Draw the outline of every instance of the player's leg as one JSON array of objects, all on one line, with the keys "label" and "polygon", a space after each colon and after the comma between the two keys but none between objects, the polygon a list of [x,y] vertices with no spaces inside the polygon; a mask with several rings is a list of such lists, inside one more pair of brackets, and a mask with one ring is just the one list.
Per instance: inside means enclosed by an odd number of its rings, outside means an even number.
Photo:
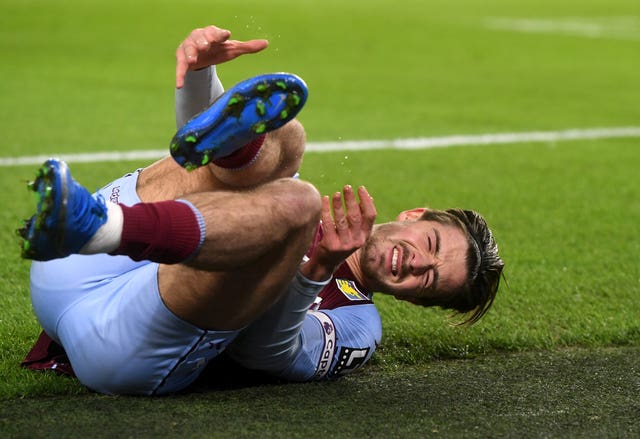
[{"label": "player's leg", "polygon": [[[187,262],[193,267],[211,272],[204,281],[199,274],[195,283],[205,285],[204,291],[245,288],[249,293],[236,296],[257,297],[255,303],[245,307],[243,315],[231,319],[220,317],[207,320],[191,314],[185,300],[167,298],[185,319],[206,327],[221,327],[245,323],[261,309],[275,300],[275,296],[295,271],[295,266],[308,246],[319,217],[319,198],[316,190],[308,184],[293,180],[276,181],[243,194],[219,192],[188,195],[182,200],[148,204],[141,203],[130,207],[109,205],[90,196],[87,191],[74,181],[64,163],[50,160],[40,171],[33,188],[40,196],[37,212],[21,231],[24,238],[23,256],[39,260],[47,260],[66,256],[73,253],[108,253],[128,255],[135,260],[145,259],[163,263]],[[292,117],[292,112],[301,107],[300,93],[307,95],[303,82],[290,75],[267,75],[246,81],[233,88],[211,107],[193,119],[177,133],[172,144],[173,157],[187,167],[197,167],[191,159],[197,156],[199,164],[205,164],[232,150],[254,140],[262,131],[275,129]],[[195,268],[184,269],[162,269],[170,287],[174,278],[180,279],[179,285],[194,284],[188,280]],[[221,303],[218,297],[210,299],[194,287],[193,301]],[[155,186],[174,186],[185,192],[195,190],[179,182],[168,185],[166,179]],[[274,156],[271,160],[280,163],[282,157]],[[271,164],[272,168],[288,168]]]},{"label": "player's leg", "polygon": [[[92,199],[84,189],[74,181],[64,163],[50,159],[40,170],[32,188],[40,197],[36,214],[25,225],[21,232],[24,239],[23,256],[39,260],[47,260],[75,253],[107,253],[117,250],[136,259],[147,259],[171,263],[180,262],[198,249],[203,233],[189,233],[185,236],[172,229],[168,238],[176,238],[166,247],[172,255],[162,254],[162,245],[155,254],[150,254],[148,240],[159,234],[156,229],[147,234],[145,226],[165,215],[171,225],[186,223],[187,230],[193,227],[194,220],[202,222],[197,210],[183,203],[170,202],[156,206],[138,206],[127,209]],[[229,157],[249,148],[259,153],[264,133],[273,131],[289,122],[302,107],[306,99],[306,86],[300,78],[287,74],[270,74],[249,79],[233,87],[204,111],[192,119],[176,133],[171,143],[171,152],[175,160],[187,169],[195,169],[209,163],[234,158]],[[201,172],[197,177],[187,178],[176,170],[172,173],[164,172],[167,166],[159,166],[154,180],[152,172],[145,185],[144,177],[140,183],[141,200],[156,201],[196,191],[216,189],[207,184],[207,172]],[[249,166],[251,170],[241,173],[253,183],[276,176],[274,169],[288,169],[299,163],[299,158],[290,162],[281,159],[281,154],[272,152],[270,157],[267,153],[259,166]],[[120,231],[126,234],[129,229],[132,240],[126,249],[118,249],[121,241]],[[229,181],[231,171],[221,169],[215,172]],[[266,169],[265,175],[251,176],[257,169]],[[137,254],[131,251],[131,246],[139,246]],[[137,225],[137,227],[122,227],[123,223]],[[221,166],[230,166],[228,161]]]},{"label": "player's leg", "polygon": [[207,167],[208,171],[220,182],[227,188],[251,187],[279,178],[285,178],[294,176],[300,168],[306,143],[305,131],[301,123],[294,119],[282,127],[267,134],[263,145],[252,162],[241,166],[229,166],[223,167],[215,163]]},{"label": "player's leg", "polygon": [[278,300],[295,274],[304,255],[312,242],[320,216],[320,197],[315,188],[307,183],[294,179],[282,179],[261,186],[239,196],[235,193],[215,192],[213,198],[208,198],[208,194],[195,194],[185,197],[201,210],[207,226],[207,239],[198,254],[186,264],[162,265],[159,270],[159,285],[161,294],[168,307],[180,317],[202,328],[224,330],[238,329],[252,321]]},{"label": "player's leg", "polygon": [[[255,186],[274,179],[293,176],[300,166],[305,144],[305,134],[302,125],[297,121],[292,119],[304,104],[307,93],[304,82],[292,74],[265,75],[242,82],[217,99],[211,106],[194,117],[178,131],[172,143],[174,156],[179,155],[175,161],[168,157],[144,169],[138,182],[137,190],[142,201],[149,202],[178,198],[186,193]],[[205,98],[197,99],[194,92],[184,96],[176,101],[180,124],[188,116],[205,106],[208,99],[214,97],[205,85],[211,80],[205,74],[205,81],[194,88]],[[201,154],[206,150],[208,155],[222,154],[219,150],[222,141],[225,150],[233,150],[231,154],[211,161],[205,166],[196,167],[184,157]],[[178,148],[175,139],[186,138],[184,134],[193,125],[199,126],[204,131],[217,132],[218,136],[204,135],[190,138],[194,143],[182,142],[182,149]],[[255,127],[265,127],[267,133],[261,135],[255,132]],[[241,117],[237,117],[235,108],[242,105]],[[185,102],[189,104],[188,110],[184,111]],[[184,165],[191,171],[185,172]]]},{"label": "player's leg", "polygon": [[[265,235],[250,232],[265,230],[267,226],[259,224],[242,236],[242,244],[257,239],[256,247],[264,246],[264,257],[226,245],[223,250],[230,254],[247,255],[250,268],[239,274],[241,290],[235,294],[238,284],[233,275],[219,277],[181,265],[163,266],[141,262],[137,264],[127,258],[113,258],[106,255],[76,256],[40,264],[34,263],[32,271],[32,298],[38,318],[50,334],[63,344],[81,381],[95,390],[108,393],[136,393],[165,392],[179,389],[196,377],[208,359],[216,355],[236,334],[232,331],[201,331],[192,323],[199,323],[189,311],[192,304],[197,311],[214,301],[215,310],[226,319],[233,316],[251,319],[250,313],[261,313],[280,291],[274,284],[288,277],[283,267],[289,264],[298,265],[305,245],[295,243],[300,233],[288,231],[286,221],[290,219],[302,227],[304,213],[314,210],[315,190],[305,183],[290,179],[280,181],[247,194],[252,205],[228,204],[220,197],[204,196],[204,203],[195,197],[189,200],[205,209],[209,202],[235,217],[253,207],[260,208],[262,218],[268,215],[267,209],[250,200],[254,193],[261,199],[275,200],[280,195],[280,203],[292,217],[270,217],[281,226]],[[117,194],[125,204],[135,203],[135,173],[105,187],[100,194],[106,198]],[[215,312],[210,315],[205,309],[206,320],[197,325],[204,328],[232,327],[234,322],[209,320],[216,318]],[[262,282],[255,288],[251,288],[251,279],[257,277],[252,269],[261,270],[266,259],[268,263],[268,282]],[[233,230],[230,238],[216,237],[216,227],[209,227],[214,233],[211,237],[222,245],[233,244],[239,236]],[[177,295],[165,294],[158,284],[158,279],[163,286],[166,279],[178,285],[169,289]],[[212,293],[223,287],[237,303],[233,303]],[[176,298],[180,307],[175,311],[166,304]],[[165,268],[177,268],[177,273],[165,274]],[[273,252],[282,244],[289,244],[284,251]],[[67,205],[72,209],[77,203],[67,200]],[[201,292],[203,298],[194,297],[194,292]],[[222,224],[229,220],[223,213]],[[317,219],[309,221],[315,226]]]},{"label": "player's leg", "polygon": [[302,125],[295,119],[278,129],[268,133],[255,159],[249,164],[236,168],[225,168],[212,163],[189,172],[177,164],[171,157],[167,157],[143,169],[140,174],[137,184],[137,194],[143,202],[151,202],[176,199],[187,193],[191,193],[254,187],[260,184],[280,178],[292,177],[300,167],[305,146],[305,133]]},{"label": "player's leg", "polygon": [[[190,194],[179,200],[136,204],[130,207],[111,205],[108,213],[104,202],[93,197],[73,179],[65,163],[51,160],[44,165],[35,186],[40,197],[38,213],[29,220],[22,231],[24,240],[23,256],[38,260],[49,260],[75,253],[106,253],[126,255],[135,260],[149,260],[164,263],[184,263],[174,266],[163,266],[160,270],[160,290],[169,308],[187,321],[208,329],[234,329],[245,324],[276,300],[282,289],[293,276],[302,257],[311,244],[320,216],[320,196],[312,185],[296,179],[281,179],[244,191],[220,191]],[[120,227],[114,224],[114,212],[122,212]]]},{"label": "player's leg", "polygon": [[178,130],[170,144],[170,151],[177,163],[188,170],[196,169],[213,161],[228,161],[230,156],[244,146],[256,140],[261,136],[282,126],[294,118],[306,102],[307,94],[306,84],[297,76],[284,73],[276,73],[262,75],[240,82],[226,92],[204,111],[194,117]]},{"label": "player's leg", "polygon": [[[162,212],[171,212],[169,221],[176,219],[175,210],[182,211],[176,216],[191,217],[189,229],[196,229],[199,240],[204,239],[202,256],[199,252],[189,261],[197,265],[201,263],[214,270],[228,266],[216,267],[217,261],[205,258],[208,239],[215,243],[240,242],[262,248],[263,252],[244,252],[228,246],[223,249],[230,254],[244,254],[245,258],[234,259],[239,265],[247,264],[248,269],[229,270],[226,274],[219,276],[186,266],[162,266],[157,279],[171,291],[167,294],[161,293],[163,300],[176,301],[180,306],[168,308],[169,313],[183,316],[186,325],[193,323],[204,328],[233,328],[251,320],[277,299],[282,289],[292,275],[309,243],[318,219],[319,200],[317,192],[310,185],[294,180],[285,180],[252,190],[247,198],[248,205],[227,205],[225,198],[230,193],[195,195],[186,203],[172,201],[162,208]],[[80,251],[99,229],[107,225],[106,219],[114,216],[104,203],[94,198],[73,180],[65,164],[57,161],[49,161],[40,171],[34,187],[40,197],[38,212],[26,225],[22,232],[25,239],[24,256],[45,259],[56,258]],[[242,241],[234,241],[238,234],[231,236],[225,231],[202,234],[207,229],[192,219],[199,216],[206,222],[197,207],[205,211],[213,205],[222,211],[245,213],[253,207],[259,207],[258,199],[278,200],[281,195],[279,208],[267,210],[260,218],[266,222],[254,224],[258,233],[243,234]],[[232,292],[240,288],[240,293],[231,298],[222,298],[209,292],[227,290]],[[268,228],[275,220],[279,223],[279,234]],[[217,313],[201,313],[201,308],[214,307]],[[155,229],[155,224],[143,222],[143,229]],[[69,274],[84,275],[82,270],[76,272],[72,270]],[[172,237],[178,233],[167,233],[165,238]],[[189,293],[180,296],[181,288]],[[126,215],[119,219],[126,224]],[[72,328],[69,333],[78,333]]]}]

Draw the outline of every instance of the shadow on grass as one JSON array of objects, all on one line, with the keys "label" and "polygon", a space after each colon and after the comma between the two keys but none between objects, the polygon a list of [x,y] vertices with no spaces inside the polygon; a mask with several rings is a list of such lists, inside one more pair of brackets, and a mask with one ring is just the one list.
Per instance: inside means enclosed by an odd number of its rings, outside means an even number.
[{"label": "shadow on grass", "polygon": [[563,351],[498,354],[467,360],[436,361],[420,366],[374,366],[332,382],[300,384],[281,384],[263,375],[239,371],[230,363],[219,363],[186,394],[156,398],[103,396],[89,393],[72,397],[4,400],[0,412],[0,430],[4,437],[43,437],[55,432],[59,436],[85,436],[266,437],[422,437],[426,436],[463,437],[637,437],[640,433],[640,370],[637,360],[640,356],[640,346],[596,350],[568,349]]}]

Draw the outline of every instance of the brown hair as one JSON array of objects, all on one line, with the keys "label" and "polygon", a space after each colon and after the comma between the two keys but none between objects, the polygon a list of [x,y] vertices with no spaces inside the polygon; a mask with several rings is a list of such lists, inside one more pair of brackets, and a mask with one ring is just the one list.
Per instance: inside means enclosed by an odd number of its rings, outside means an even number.
[{"label": "brown hair", "polygon": [[498,253],[498,247],[492,233],[483,217],[476,212],[469,210],[453,209],[445,210],[427,210],[421,215],[420,220],[436,221],[442,224],[455,226],[462,230],[467,238],[469,247],[466,259],[468,275],[467,280],[463,286],[455,291],[447,293],[445,297],[425,298],[419,298],[413,302],[425,306],[438,306],[445,309],[452,309],[461,314],[470,314],[459,325],[466,324],[470,325],[476,322],[486,313],[493,303],[498,289],[504,264]]}]

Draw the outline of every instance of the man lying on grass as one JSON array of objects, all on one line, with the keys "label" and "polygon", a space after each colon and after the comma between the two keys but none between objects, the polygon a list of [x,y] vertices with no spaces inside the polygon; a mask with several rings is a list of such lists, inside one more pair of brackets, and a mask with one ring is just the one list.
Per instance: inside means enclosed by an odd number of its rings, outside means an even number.
[{"label": "man lying on grass", "polygon": [[214,65],[266,48],[265,40],[233,41],[228,31],[211,26],[193,31],[177,50],[176,87],[178,131],[170,144],[170,156],[116,180],[92,195],[72,178],[66,163],[51,158],[40,168],[32,188],[39,196],[37,211],[20,231],[23,237],[23,257],[33,259],[31,278],[32,305],[45,333],[27,361],[33,367],[65,369],[46,355],[65,352],[74,373],[86,386],[98,392],[155,395],[182,391],[199,376],[207,364],[224,350],[241,365],[289,380],[304,381],[337,377],[368,362],[381,339],[381,320],[372,300],[372,292],[386,293],[422,306],[437,306],[466,314],[466,323],[476,322],[493,304],[503,266],[495,241],[483,218],[473,211],[454,209],[444,211],[418,208],[402,212],[394,222],[376,225],[374,201],[363,186],[355,190],[348,186],[329,197],[321,197],[314,186],[295,177],[305,146],[305,132],[295,117],[307,99],[307,86],[298,76],[282,73],[261,75],[242,82],[223,93]]}]

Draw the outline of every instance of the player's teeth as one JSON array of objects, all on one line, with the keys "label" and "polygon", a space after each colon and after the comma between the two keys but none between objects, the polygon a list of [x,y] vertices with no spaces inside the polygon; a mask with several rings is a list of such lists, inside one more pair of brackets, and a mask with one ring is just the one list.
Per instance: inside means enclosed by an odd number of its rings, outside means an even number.
[{"label": "player's teeth", "polygon": [[395,248],[393,249],[392,260],[392,272],[394,275],[397,274],[397,268],[398,252],[397,248]]}]

